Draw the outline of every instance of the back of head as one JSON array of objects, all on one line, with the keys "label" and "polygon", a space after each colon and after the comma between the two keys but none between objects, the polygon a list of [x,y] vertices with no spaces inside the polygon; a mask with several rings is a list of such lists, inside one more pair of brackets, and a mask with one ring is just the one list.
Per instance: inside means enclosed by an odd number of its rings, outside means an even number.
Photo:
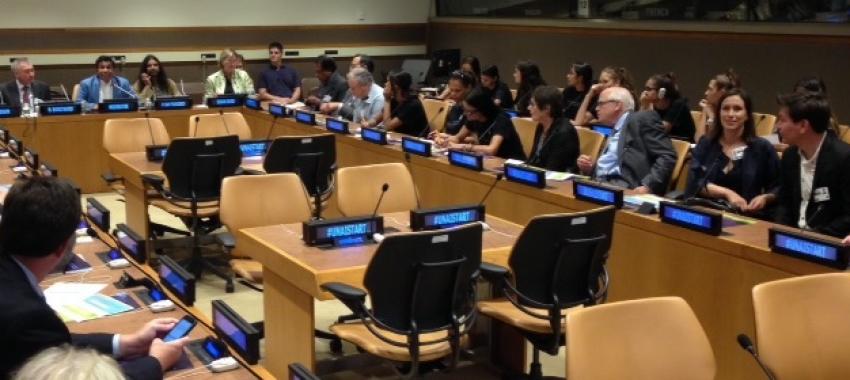
[{"label": "back of head", "polygon": [[793,92],[778,97],[777,102],[780,108],[786,108],[790,118],[795,122],[799,122],[806,119],[816,133],[822,133],[826,131],[830,125],[831,113],[829,102],[823,94],[810,92]]},{"label": "back of head", "polygon": [[125,378],[116,361],[91,349],[76,348],[68,345],[57,347],[52,347],[45,350],[28,360],[24,365],[14,376],[13,380],[121,380]]},{"label": "back of head", "polygon": [[79,195],[72,185],[65,180],[53,177],[34,177],[16,182],[9,191],[5,199],[0,224],[0,249],[3,254],[33,257],[44,257],[53,252],[73,235],[82,215]]}]

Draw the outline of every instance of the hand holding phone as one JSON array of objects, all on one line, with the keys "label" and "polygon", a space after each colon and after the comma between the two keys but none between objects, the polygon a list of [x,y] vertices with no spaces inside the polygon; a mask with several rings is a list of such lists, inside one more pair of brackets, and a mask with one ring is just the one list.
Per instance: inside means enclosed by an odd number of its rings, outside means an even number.
[{"label": "hand holding phone", "polygon": [[191,316],[187,315],[182,318],[168,333],[163,339],[164,342],[168,342],[179,339],[183,337],[188,335],[196,325],[197,321]]}]

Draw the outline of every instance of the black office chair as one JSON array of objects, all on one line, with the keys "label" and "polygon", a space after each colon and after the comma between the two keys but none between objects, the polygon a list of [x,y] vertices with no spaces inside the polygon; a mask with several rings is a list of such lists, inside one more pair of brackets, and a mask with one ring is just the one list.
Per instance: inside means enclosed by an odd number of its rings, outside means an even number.
[{"label": "black office chair", "polygon": [[263,167],[266,173],[294,172],[299,175],[309,194],[314,200],[314,219],[320,219],[323,206],[329,199],[334,189],[334,174],[336,167],[335,137],[332,133],[307,136],[285,136],[274,139],[271,144],[264,160]]},{"label": "black office chair", "polygon": [[202,237],[221,226],[218,206],[223,178],[235,174],[241,162],[241,154],[237,135],[208,138],[177,138],[170,143],[162,168],[168,182],[168,189],[164,185],[165,180],[161,176],[148,174],[142,176],[143,183],[159,192],[162,198],[152,200],[150,204],[180,218],[190,231],[192,254],[190,258],[181,264],[198,278],[206,270],[225,280],[228,294],[234,289],[232,272],[226,259],[209,259],[202,256]]},{"label": "black office chair", "polygon": [[514,246],[509,259],[510,270],[496,265],[484,263],[481,267],[483,277],[492,284],[496,293],[503,294],[504,298],[479,302],[478,307],[481,313],[519,329],[527,340],[533,344],[533,358],[528,377],[532,379],[543,379],[538,351],[542,350],[556,356],[560,346],[565,344],[565,321],[567,309],[580,306],[589,306],[604,302],[607,295],[608,277],[605,265],[612,238],[615,209],[611,206],[588,211],[568,214],[543,215],[533,218],[523,231]]},{"label": "black office chair", "polygon": [[342,339],[351,342],[367,352],[392,361],[410,363],[406,377],[418,376],[420,363],[451,357],[447,368],[455,368],[460,350],[461,340],[473,323],[476,315],[475,302],[475,285],[481,260],[482,240],[482,225],[470,224],[445,230],[390,235],[381,243],[369,264],[363,282],[371,299],[371,310],[365,304],[367,292],[342,283],[327,283],[320,286],[348,306],[359,320],[355,322],[345,322],[348,318],[344,317],[330,329]]}]

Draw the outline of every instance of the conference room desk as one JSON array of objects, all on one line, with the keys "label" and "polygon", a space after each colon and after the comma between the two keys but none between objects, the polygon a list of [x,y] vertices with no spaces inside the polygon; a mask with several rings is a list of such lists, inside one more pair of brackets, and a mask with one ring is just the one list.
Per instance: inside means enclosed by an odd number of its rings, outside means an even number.
[{"label": "conference room desk", "polygon": [[[99,176],[108,171],[108,154],[102,146],[104,121],[113,118],[138,118],[145,117],[146,112],[128,112],[124,113],[100,114],[96,113],[64,116],[43,116],[36,118],[18,118],[0,119],[0,125],[5,125],[12,134],[23,141],[25,148],[31,148],[38,152],[41,159],[50,163],[57,168],[60,176],[73,179],[84,193],[109,192],[109,188]],[[218,111],[205,108],[196,108],[186,110],[164,111],[152,110],[146,113],[152,118],[161,118],[171,138],[187,135],[190,116],[202,113],[217,113]],[[223,108],[225,112],[239,112],[240,108]]]},{"label": "conference room desk", "polygon": [[[716,237],[662,223],[656,215],[643,215],[625,210],[617,213],[611,252],[608,264],[611,277],[608,301],[672,295],[683,297],[695,311],[712,344],[718,367],[718,379],[751,379],[763,376],[752,358],[737,345],[735,338],[740,332],[755,336],[751,288],[760,283],[800,275],[830,272],[834,269],[772,253],[767,244],[768,228],[774,224],[762,221],[725,228],[721,236]],[[429,158],[413,156],[408,163],[418,189],[423,207],[434,207],[462,203],[477,203],[496,178],[493,172],[476,172],[449,165],[443,156]],[[536,215],[585,210],[598,206],[574,199],[571,183],[550,181],[544,190],[501,180],[486,201],[487,213],[521,225]],[[338,167],[388,162],[407,162],[398,144],[380,146],[363,141],[353,136],[338,135],[336,139]],[[275,127],[290,135],[325,133],[320,127],[299,124],[290,119],[280,119]],[[260,111],[242,110],[250,125],[265,127],[270,124],[271,116]],[[484,165],[490,168],[500,166],[501,159],[487,158]]]},{"label": "conference room desk", "polygon": [[[236,232],[236,239],[244,251],[263,264],[265,339],[265,356],[264,367],[277,378],[284,379],[288,376],[288,363],[299,362],[311,367],[315,364],[314,355],[315,351],[314,330],[315,323],[314,300],[324,300],[333,299],[330,294],[321,290],[319,285],[329,282],[341,282],[361,288],[366,268],[378,245],[372,244],[341,248],[308,247],[302,242],[302,224],[286,224],[243,229]],[[482,261],[506,266],[510,250],[522,227],[495,217],[487,216],[487,222],[492,229],[484,232]],[[384,214],[384,228],[408,232],[408,212]]]}]

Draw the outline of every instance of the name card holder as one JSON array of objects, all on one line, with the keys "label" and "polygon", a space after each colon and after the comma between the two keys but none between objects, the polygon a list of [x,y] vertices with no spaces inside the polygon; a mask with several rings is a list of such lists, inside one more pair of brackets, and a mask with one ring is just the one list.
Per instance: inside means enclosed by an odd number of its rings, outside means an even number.
[{"label": "name card holder", "polygon": [[134,112],[138,110],[138,99],[112,99],[98,103],[97,109],[99,113],[113,113],[130,112]]},{"label": "name card holder", "polygon": [[505,164],[504,168],[505,170],[505,178],[510,181],[538,188],[543,189],[546,185],[545,170],[525,165],[509,164]]},{"label": "name card holder", "polygon": [[81,104],[72,102],[59,102],[55,103],[47,103],[39,105],[40,114],[43,116],[53,116],[72,115],[81,113]]},{"label": "name card holder", "polygon": [[181,110],[188,109],[192,108],[194,104],[192,99],[188,96],[176,96],[172,97],[159,97],[155,99],[154,104],[154,110]]},{"label": "name card holder", "polygon": [[475,222],[485,222],[485,209],[484,205],[464,205],[460,206],[454,206],[437,208],[410,210],[410,224],[411,230],[415,231],[430,230],[453,227],[459,225]]},{"label": "name card holder", "polygon": [[27,166],[32,170],[35,170],[39,168],[39,156],[37,152],[33,150],[29,149],[25,149],[23,153],[22,158],[23,163]]},{"label": "name card holder", "polygon": [[343,120],[332,118],[326,118],[326,129],[330,132],[341,134],[350,134],[349,126],[348,122]]},{"label": "name card holder", "polygon": [[308,125],[316,125],[315,113],[299,110],[295,110],[295,118],[297,122]]},{"label": "name card holder", "polygon": [[431,151],[432,143],[428,141],[424,141],[416,138],[404,136],[402,139],[402,149],[404,152],[424,157],[431,157]]},{"label": "name card holder", "polygon": [[206,102],[207,106],[211,108],[236,107],[242,106],[245,96],[243,95],[220,95],[216,97],[208,98]]},{"label": "name card holder", "polygon": [[448,158],[451,165],[460,167],[476,171],[481,171],[484,169],[483,160],[483,156],[478,154],[456,150],[449,150]]},{"label": "name card holder", "polygon": [[261,101],[255,97],[251,96],[245,98],[244,102],[244,106],[249,109],[256,110],[262,110]]},{"label": "name card holder", "polygon": [[58,171],[55,167],[50,164],[46,162],[42,162],[37,171],[37,175],[45,177],[58,177]]},{"label": "name card holder", "polygon": [[288,109],[284,106],[280,104],[273,103],[269,103],[268,110],[268,112],[272,115],[280,117],[285,117],[289,115]]},{"label": "name card holder", "polygon": [[137,263],[142,264],[146,262],[147,256],[145,243],[145,239],[138,234],[125,224],[121,223],[116,225],[116,229],[112,232],[117,241],[119,247],[130,255]]},{"label": "name card holder", "polygon": [[659,203],[659,213],[662,222],[678,226],[711,235],[715,236],[719,236],[722,231],[722,213],[712,210],[692,207],[665,201]]},{"label": "name card holder", "polygon": [[96,199],[89,196],[86,200],[86,216],[88,220],[102,231],[109,231],[110,225],[110,210]]},{"label": "name card holder", "polygon": [[361,130],[361,138],[365,141],[375,144],[382,145],[387,145],[388,142],[387,137],[387,132],[383,130],[372,128],[363,127]]},{"label": "name card holder", "polygon": [[619,209],[623,207],[624,197],[624,193],[623,189],[598,183],[579,180],[573,180],[573,193],[576,199],[598,204],[603,205],[612,205]]},{"label": "name card holder", "polygon": [[261,157],[265,155],[268,149],[270,141],[268,140],[244,140],[240,142],[239,146],[242,153],[243,157]]},{"label": "name card holder", "polygon": [[19,107],[15,107],[8,105],[0,105],[0,118],[9,118],[16,117],[20,116],[21,111]]},{"label": "name card holder", "polygon": [[846,271],[850,257],[850,247],[844,246],[839,239],[827,236],[818,236],[813,233],[796,230],[785,227],[770,227],[769,232],[769,246],[773,252],[789,256]]},{"label": "name card holder", "polygon": [[147,160],[153,162],[158,162],[163,161],[167,153],[168,145],[147,145],[145,148],[146,156]]},{"label": "name card holder", "polygon": [[160,265],[158,271],[160,282],[166,288],[176,295],[186,306],[192,306],[195,300],[195,277],[187,271],[181,266],[169,257],[164,255],[159,257]]},{"label": "name card holder", "polygon": [[257,364],[260,358],[259,343],[261,334],[252,324],[248,322],[238,314],[222,300],[212,300],[212,324],[217,334],[242,356],[249,365]]},{"label": "name card holder", "polygon": [[366,217],[354,217],[304,222],[302,234],[305,243],[309,246],[325,245],[344,246],[363,244],[372,241],[372,235],[376,233],[383,234],[383,217],[379,216],[374,217],[370,216]]}]

